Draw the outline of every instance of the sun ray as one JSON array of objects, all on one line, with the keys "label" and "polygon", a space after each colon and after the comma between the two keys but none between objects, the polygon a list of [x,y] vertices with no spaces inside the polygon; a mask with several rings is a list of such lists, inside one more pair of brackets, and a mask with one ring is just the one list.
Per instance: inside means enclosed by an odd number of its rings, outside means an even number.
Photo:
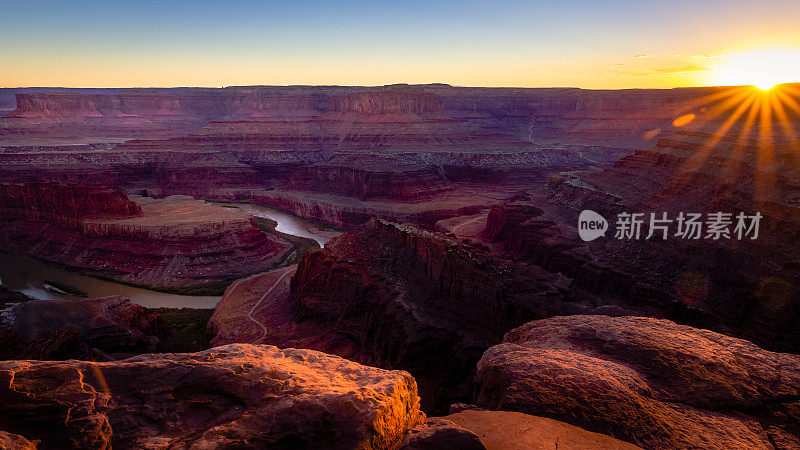
[{"label": "sun ray", "polygon": [[[772,100],[771,105],[783,129],[784,135],[789,146],[794,150],[800,153],[800,140],[797,133],[794,128],[786,110],[785,103],[789,103],[782,99],[783,92],[777,90]],[[796,154],[796,152],[790,152],[791,156],[795,158],[796,162],[800,162],[800,155]],[[800,106],[798,106],[798,113],[800,113]]]},{"label": "sun ray", "polygon": [[774,163],[774,137],[772,134],[772,109],[768,107],[769,95],[766,95],[761,98],[762,104],[759,117],[760,118],[756,157],[756,163],[754,175],[754,187],[753,200],[759,204],[776,201],[777,187],[777,175]]},{"label": "sun ray", "polygon": [[752,91],[748,92],[743,91],[739,94],[724,101],[718,107],[719,114],[731,108],[738,103],[734,111],[716,130],[711,136],[697,152],[685,160],[674,173],[681,176],[672,180],[662,191],[677,192],[684,188],[686,184],[690,181],[690,177],[685,175],[701,165],[715,148],[718,143],[726,136],[729,131],[745,113],[750,110],[757,97],[756,93]]},{"label": "sun ray", "polygon": [[[732,87],[723,87],[707,88],[715,91],[706,95],[681,102],[676,105],[665,105],[652,110],[651,112],[654,117],[672,116],[677,117],[692,114],[696,115],[691,123],[698,125],[705,123],[713,119],[722,113],[722,111],[714,113],[717,103],[734,96],[738,94],[743,94],[749,92],[749,87],[745,86],[736,86]],[[654,120],[649,124],[654,132],[647,140],[659,134],[664,125],[662,120]]]},{"label": "sun ray", "polygon": [[742,174],[741,170],[746,164],[749,136],[758,115],[758,110],[761,106],[756,103],[754,95],[753,100],[753,106],[748,108],[747,116],[730,150],[730,155],[726,160],[722,172],[721,180],[738,180]]},{"label": "sun ray", "polygon": [[[787,106],[800,116],[800,103],[799,103],[787,93],[779,91],[776,92],[780,98],[781,102]],[[800,96],[800,94],[797,95]]]}]

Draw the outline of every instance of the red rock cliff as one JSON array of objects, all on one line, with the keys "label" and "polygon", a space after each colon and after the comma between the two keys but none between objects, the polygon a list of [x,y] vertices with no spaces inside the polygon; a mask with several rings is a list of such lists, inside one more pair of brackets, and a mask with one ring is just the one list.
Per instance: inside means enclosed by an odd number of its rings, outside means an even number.
[{"label": "red rock cliff", "polygon": [[290,300],[301,335],[274,344],[281,345],[302,345],[314,336],[325,336],[324,349],[352,358],[386,367],[405,367],[419,380],[424,400],[429,409],[445,409],[448,402],[466,396],[469,374],[481,349],[499,340],[504,331],[530,317],[538,317],[557,305],[561,297],[551,283],[556,280],[544,273],[515,267],[491,258],[480,249],[464,245],[441,234],[374,219],[362,227],[333,240],[323,249],[307,253],[301,261],[291,283]]},{"label": "red rock cliff", "polygon": [[15,218],[34,220],[46,219],[66,224],[88,218],[123,218],[141,215],[141,209],[135,202],[131,201],[120,191],[99,186],[86,186],[73,184],[44,182],[23,184],[13,183],[0,183],[0,208],[3,212],[4,220],[17,219]]},{"label": "red rock cliff", "polygon": [[[276,236],[268,236],[256,227],[245,214],[185,197],[176,196],[160,200],[143,198],[141,207],[114,190],[80,188],[68,185],[46,184],[36,187],[7,185],[0,211],[0,248],[14,254],[32,257],[80,272],[158,288],[196,294],[222,291],[225,282],[274,267],[281,253],[290,247],[289,243]],[[49,206],[51,212],[41,213],[35,205]],[[112,215],[131,210],[139,214]],[[51,197],[36,198],[54,192],[61,193]],[[75,197],[83,194],[89,195],[88,199]],[[53,202],[54,198],[64,201]]]},{"label": "red rock cliff", "polygon": [[360,92],[344,96],[331,97],[328,111],[334,113],[356,113],[366,115],[406,114],[422,118],[436,116],[441,118],[444,112],[440,103],[435,95],[431,93],[418,88],[387,87],[379,91]]}]

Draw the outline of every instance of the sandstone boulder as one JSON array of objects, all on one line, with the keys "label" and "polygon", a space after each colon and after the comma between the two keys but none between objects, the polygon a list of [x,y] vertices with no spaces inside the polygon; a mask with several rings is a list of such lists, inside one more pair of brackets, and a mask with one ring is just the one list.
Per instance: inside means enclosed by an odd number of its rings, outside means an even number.
[{"label": "sandstone boulder", "polygon": [[5,450],[36,450],[36,444],[21,436],[5,432],[6,431],[0,431],[0,449]]},{"label": "sandstone boulder", "polygon": [[606,449],[611,450],[634,450],[638,447],[603,434],[591,432],[569,424],[555,420],[516,412],[466,410],[438,420],[447,420],[476,434],[488,450],[548,450],[556,448],[560,450]]},{"label": "sandstone boulder", "polygon": [[765,351],[749,342],[709,331],[676,324],[670,321],[639,317],[571,316],[534,321],[507,333],[503,343],[489,349],[479,362],[476,380],[478,405],[489,409],[515,411],[557,419],[649,448],[753,448],[792,447],[800,445],[800,356]]},{"label": "sandstone boulder", "polygon": [[441,418],[430,418],[423,424],[409,430],[400,447],[401,450],[431,450],[448,449],[471,450],[487,450],[476,434],[455,424],[449,420]]},{"label": "sandstone boulder", "polygon": [[102,363],[75,361],[0,361],[0,429],[32,439],[40,439],[47,448],[238,448],[310,448],[355,449],[392,448],[398,446],[408,428],[418,425],[425,417],[420,411],[415,380],[406,372],[371,368],[315,351],[235,344],[190,354],[146,354],[122,361]]}]

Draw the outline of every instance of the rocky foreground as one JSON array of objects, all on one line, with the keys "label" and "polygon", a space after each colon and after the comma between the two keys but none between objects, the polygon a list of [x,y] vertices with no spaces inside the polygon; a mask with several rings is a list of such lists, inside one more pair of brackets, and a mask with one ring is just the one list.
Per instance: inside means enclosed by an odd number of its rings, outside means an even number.
[{"label": "rocky foreground", "polygon": [[[325,248],[308,253],[297,266],[250,277],[229,288],[209,324],[215,343],[251,342],[318,349],[379,367],[407,369],[419,380],[423,408],[438,416],[451,402],[475,402],[478,407],[548,417],[647,448],[792,448],[800,434],[797,400],[800,389],[800,357],[766,351],[747,341],[661,319],[599,315],[606,311],[658,311],[658,304],[631,301],[595,306],[563,287],[571,280],[528,266],[487,257],[487,248],[409,226],[375,220],[332,241]],[[503,327],[540,318],[505,334]],[[541,318],[582,312],[597,314]]]},{"label": "rocky foreground", "polygon": [[748,342],[667,321],[642,317],[564,316],[530,322],[508,333],[502,343],[487,349],[477,366],[473,405],[451,405],[451,415],[427,418],[421,411],[415,379],[405,371],[373,368],[317,351],[248,344],[230,344],[197,353],[146,354],[113,362],[16,360],[0,362],[0,427],[5,445],[51,448],[229,448],[458,449],[587,448],[796,448],[800,443],[800,356],[768,352]]},{"label": "rocky foreground", "polygon": [[664,320],[640,317],[572,316],[535,321],[509,332],[502,343],[487,350],[479,363],[475,380],[477,404],[488,409],[515,411],[557,419],[649,448],[798,448],[800,441],[800,356],[768,352],[746,341]]}]

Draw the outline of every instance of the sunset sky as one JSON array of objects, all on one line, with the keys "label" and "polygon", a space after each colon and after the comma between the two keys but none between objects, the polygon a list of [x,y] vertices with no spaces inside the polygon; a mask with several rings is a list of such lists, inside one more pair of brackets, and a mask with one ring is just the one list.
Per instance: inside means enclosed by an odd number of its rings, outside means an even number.
[{"label": "sunset sky", "polygon": [[100,87],[201,86],[315,84],[372,85],[439,82],[470,86],[515,86],[528,87],[573,86],[588,88],[664,87],[740,83],[737,77],[722,76],[728,67],[753,66],[738,54],[756,51],[778,51],[781,59],[800,55],[800,0],[750,1],[722,0],[626,1],[399,1],[385,2],[343,1],[329,2],[305,1],[262,2],[160,1],[113,2],[99,1],[29,1],[0,2],[0,87],[43,86]]}]

